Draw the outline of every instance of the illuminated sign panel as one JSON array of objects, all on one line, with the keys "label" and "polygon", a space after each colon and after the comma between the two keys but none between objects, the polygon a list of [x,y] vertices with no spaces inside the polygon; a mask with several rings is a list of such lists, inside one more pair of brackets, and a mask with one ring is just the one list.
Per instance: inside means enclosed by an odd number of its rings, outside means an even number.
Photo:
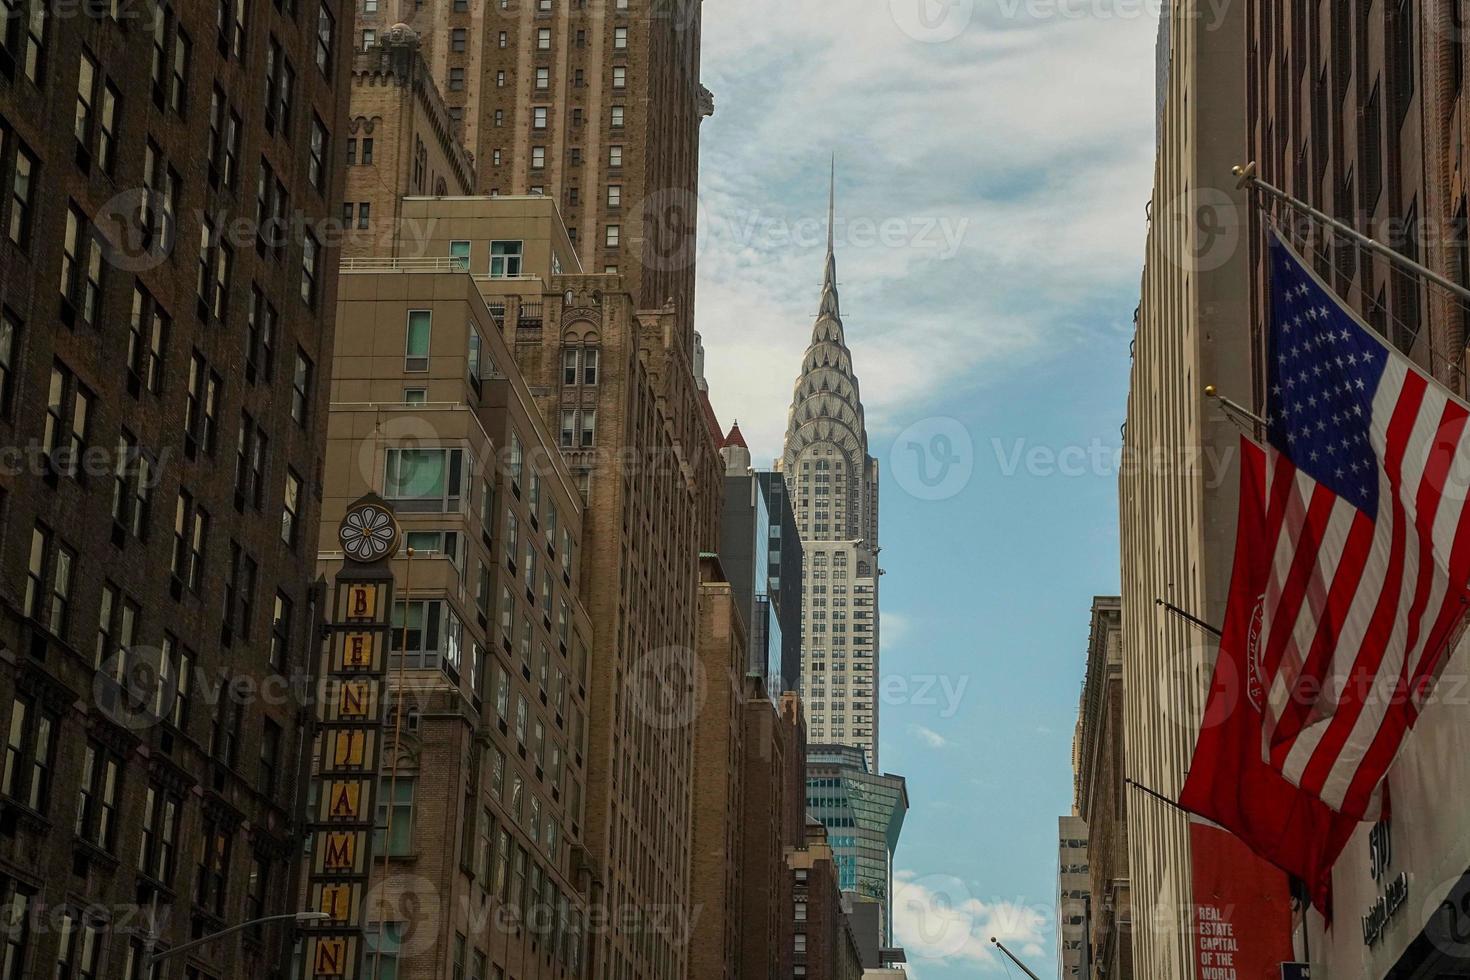
[{"label": "illuminated sign panel", "polygon": [[330,916],[307,931],[306,979],[361,980],[364,939],[364,900],[371,870],[374,803],[383,735],[382,715],[390,638],[393,580],[390,562],[399,545],[399,528],[388,506],[371,495],[350,506],[337,532],[347,558],[335,579],[318,710],[315,754],[316,804],[309,816],[313,856],[308,885],[309,906]]}]

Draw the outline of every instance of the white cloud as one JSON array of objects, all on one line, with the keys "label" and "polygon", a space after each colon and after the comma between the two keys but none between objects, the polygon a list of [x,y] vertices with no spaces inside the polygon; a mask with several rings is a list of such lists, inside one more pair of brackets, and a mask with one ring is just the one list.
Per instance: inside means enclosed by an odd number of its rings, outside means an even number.
[{"label": "white cloud", "polygon": [[1045,956],[1045,932],[1052,924],[1051,909],[1003,900],[986,901],[973,897],[967,885],[949,875],[919,875],[909,869],[895,872],[894,927],[897,942],[904,947],[911,963],[936,962],[955,967],[978,967],[985,972],[1004,972],[1004,965],[990,941],[995,936],[1016,954],[1030,959],[1034,968],[1041,965],[1035,961]]},{"label": "white cloud", "polygon": [[[724,423],[737,416],[759,462],[780,452],[787,408],[818,300],[825,236],[827,154],[838,153],[838,271],[848,337],[873,432],[896,431],[940,389],[985,384],[1064,345],[1088,340],[1078,323],[1097,314],[1101,300],[1132,310],[1118,295],[1136,287],[1152,165],[1153,19],[1141,18],[1002,16],[1010,0],[975,5],[974,19],[960,36],[944,44],[919,43],[897,26],[893,5],[921,0],[748,0],[704,7],[702,78],[716,94],[717,114],[704,122],[701,151],[702,236],[696,321],[705,339],[713,401]],[[908,230],[884,241],[883,228]]]},{"label": "white cloud", "polygon": [[922,725],[913,724],[908,727],[911,734],[932,748],[937,749],[946,748],[950,743],[943,735]]}]

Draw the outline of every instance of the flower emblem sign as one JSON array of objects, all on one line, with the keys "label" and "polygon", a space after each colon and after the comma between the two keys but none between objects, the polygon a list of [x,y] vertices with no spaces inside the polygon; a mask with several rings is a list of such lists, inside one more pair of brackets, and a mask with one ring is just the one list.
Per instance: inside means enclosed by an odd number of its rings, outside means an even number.
[{"label": "flower emblem sign", "polygon": [[369,503],[354,508],[347,513],[339,528],[339,540],[344,551],[348,556],[360,562],[374,562],[386,556],[396,550],[399,534],[398,527],[391,513],[380,505]]}]

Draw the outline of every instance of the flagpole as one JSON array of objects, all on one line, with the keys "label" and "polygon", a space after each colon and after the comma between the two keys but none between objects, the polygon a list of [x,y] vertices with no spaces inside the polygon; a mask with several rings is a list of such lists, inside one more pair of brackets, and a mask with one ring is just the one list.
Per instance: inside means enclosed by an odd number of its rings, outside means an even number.
[{"label": "flagpole", "polygon": [[1231,170],[1239,179],[1237,188],[1254,188],[1295,210],[1308,216],[1361,245],[1368,250],[1384,257],[1391,262],[1411,271],[1449,291],[1463,300],[1470,302],[1470,290],[1454,282],[1424,265],[1361,233],[1349,225],[1260,179],[1257,175],[1257,164],[1253,162],[1243,166],[1236,166]]},{"label": "flagpole", "polygon": [[1161,598],[1155,598],[1155,604],[1183,618],[1195,626],[1217,637],[1222,637],[1222,631],[1178,606]]},{"label": "flagpole", "polygon": [[1003,944],[997,938],[992,937],[991,942],[1024,972],[1033,980],[1040,980],[1040,978],[1023,962],[1018,958]]}]

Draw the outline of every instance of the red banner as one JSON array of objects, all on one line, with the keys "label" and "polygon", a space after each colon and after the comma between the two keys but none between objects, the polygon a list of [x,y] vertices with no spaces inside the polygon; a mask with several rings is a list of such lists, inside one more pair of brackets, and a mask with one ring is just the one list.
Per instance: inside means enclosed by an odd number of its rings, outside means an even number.
[{"label": "red banner", "polygon": [[1198,980],[1280,980],[1280,964],[1294,960],[1291,933],[1291,905],[1287,874],[1255,855],[1239,838],[1213,824],[1192,818],[1190,828],[1193,875],[1193,942]]}]

